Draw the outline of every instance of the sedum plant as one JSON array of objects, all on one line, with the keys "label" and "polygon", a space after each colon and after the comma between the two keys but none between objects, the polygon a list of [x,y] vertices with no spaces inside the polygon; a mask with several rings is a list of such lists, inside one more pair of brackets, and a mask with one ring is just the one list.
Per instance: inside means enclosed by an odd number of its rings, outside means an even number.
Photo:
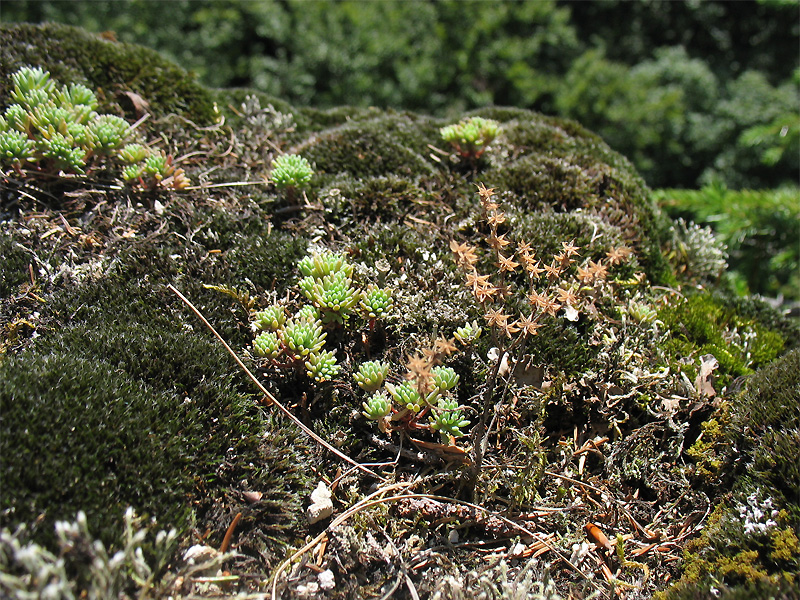
[{"label": "sedum plant", "polygon": [[332,351],[321,351],[310,353],[304,364],[310,377],[318,382],[326,381],[331,379],[339,373],[340,368]]},{"label": "sedum plant", "polygon": [[327,333],[323,332],[322,323],[319,321],[303,320],[291,320],[286,325],[283,331],[283,338],[287,348],[290,350],[296,359],[304,359],[313,353],[319,352],[324,344]]},{"label": "sedum plant", "polygon": [[293,201],[297,190],[304,188],[310,181],[313,175],[313,171],[310,164],[306,158],[295,154],[285,154],[277,157],[272,161],[271,168],[271,179],[277,188],[286,190],[290,201]]},{"label": "sedum plant", "polygon": [[360,303],[361,309],[365,316],[371,319],[375,319],[382,318],[392,310],[394,306],[392,295],[392,290],[388,288],[379,288],[371,284],[363,294]]},{"label": "sedum plant", "polygon": [[368,400],[363,403],[363,416],[367,419],[380,422],[390,415],[392,411],[392,403],[385,393],[381,392],[375,392]]},{"label": "sedum plant", "polygon": [[373,392],[379,389],[385,380],[388,374],[389,367],[388,363],[377,361],[369,361],[360,365],[358,370],[353,376],[358,386],[368,392]]},{"label": "sedum plant", "polygon": [[257,336],[253,343],[253,351],[255,355],[263,358],[276,359],[280,354],[282,349],[280,337],[273,331],[265,331]]},{"label": "sedum plant", "polygon": [[493,120],[479,117],[471,117],[455,124],[440,128],[440,134],[443,140],[452,146],[462,158],[477,160],[485,151],[487,147],[497,136],[500,126],[498,122]]},{"label": "sedum plant", "polygon": [[30,164],[40,171],[53,171],[82,174],[102,158],[120,162],[122,179],[130,183],[140,183],[143,188],[168,187],[179,190],[188,186],[188,180],[182,170],[173,168],[171,158],[138,144],[125,144],[133,134],[132,128],[123,118],[113,115],[97,113],[98,102],[94,92],[84,85],[75,83],[58,88],[47,71],[37,67],[23,67],[10,76],[13,87],[10,95],[14,103],[7,107],[0,119],[0,165],[9,166],[22,175],[23,166]]},{"label": "sedum plant", "polygon": [[[369,323],[371,332],[376,319],[383,316],[392,305],[391,290],[378,288],[370,284],[365,292],[353,279],[354,267],[342,254],[329,251],[311,252],[298,262],[298,268],[303,277],[298,281],[297,289],[309,301],[298,309],[292,318],[287,319],[287,304],[277,302],[253,313],[251,327],[256,334],[252,347],[252,355],[260,359],[267,359],[275,367],[293,368],[305,372],[309,378],[319,383],[330,380],[339,374],[341,368],[336,360],[334,351],[324,348],[329,336],[326,328],[344,328],[360,313]],[[363,389],[379,389],[388,373],[388,364],[376,362],[365,364],[354,376]],[[366,295],[369,310],[359,305]]]},{"label": "sedum plant", "polygon": [[445,436],[460,437],[464,435],[461,428],[468,426],[471,423],[463,417],[462,411],[456,400],[445,398],[440,398],[430,417],[430,426],[432,430],[440,431]]}]

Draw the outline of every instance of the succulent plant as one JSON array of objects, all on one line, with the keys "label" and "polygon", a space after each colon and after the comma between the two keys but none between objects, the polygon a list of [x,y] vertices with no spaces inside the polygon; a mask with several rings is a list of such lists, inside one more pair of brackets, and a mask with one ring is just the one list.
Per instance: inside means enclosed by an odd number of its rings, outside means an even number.
[{"label": "succulent plant", "polygon": [[13,90],[11,95],[14,100],[21,103],[33,90],[40,90],[49,93],[54,89],[55,85],[50,79],[50,73],[38,67],[23,67],[11,75]]},{"label": "succulent plant", "polygon": [[267,307],[263,310],[256,312],[254,323],[255,328],[262,331],[277,331],[282,328],[286,321],[286,315],[283,306],[275,304]]},{"label": "succulent plant", "polygon": [[74,147],[72,141],[60,133],[55,132],[48,138],[42,138],[36,148],[44,158],[52,159],[57,168],[82,173],[85,166],[85,152],[79,147]]},{"label": "succulent plant", "polygon": [[302,187],[310,181],[313,174],[311,166],[307,159],[298,155],[292,154],[280,155],[272,161],[272,169],[271,178],[273,182],[279,188],[297,188]]},{"label": "succulent plant", "polygon": [[320,320],[320,315],[318,310],[314,305],[306,304],[300,308],[294,316],[294,320],[298,321],[315,323]]},{"label": "succulent plant", "polygon": [[379,288],[375,286],[369,286],[364,293],[360,302],[360,306],[365,316],[371,319],[381,318],[391,311],[394,306],[392,296],[393,291],[389,288]]},{"label": "succulent plant", "polygon": [[277,357],[281,351],[281,342],[277,334],[273,331],[265,331],[258,335],[253,342],[253,352],[256,356],[273,359]]},{"label": "succulent plant", "polygon": [[441,393],[455,388],[459,380],[458,374],[451,367],[436,366],[431,369],[432,377],[432,382]]},{"label": "succulent plant", "polygon": [[389,364],[379,361],[368,361],[360,365],[358,371],[352,375],[358,385],[367,392],[373,392],[380,388],[388,374]]},{"label": "succulent plant", "polygon": [[45,103],[35,108],[30,114],[30,121],[32,125],[40,130],[45,135],[52,132],[57,132],[67,136],[67,123],[73,121],[73,117],[69,111],[52,103]]},{"label": "succulent plant", "polygon": [[351,278],[343,271],[339,271],[325,276],[321,280],[308,277],[303,278],[298,284],[304,294],[320,311],[322,322],[327,324],[332,322],[343,323],[352,311],[353,307],[358,303],[361,297],[361,292],[353,287]]},{"label": "succulent plant", "polygon": [[390,415],[392,410],[392,404],[390,399],[383,393],[378,392],[374,394],[366,401],[362,405],[364,409],[362,413],[366,418],[374,421],[378,421]]},{"label": "succulent plant", "polygon": [[146,160],[149,155],[149,150],[144,145],[135,143],[125,145],[119,152],[118,156],[123,163],[130,165],[137,163],[140,163]]},{"label": "succulent plant", "polygon": [[33,141],[29,140],[23,133],[15,130],[0,131],[0,157],[4,162],[8,162],[18,168],[25,162],[30,160],[33,156],[35,147]]},{"label": "succulent plant", "polygon": [[83,114],[83,108],[87,108],[91,111],[97,109],[98,103],[95,93],[87,87],[78,83],[74,83],[59,91],[56,96],[62,106],[69,106],[73,108],[81,107],[81,114]]},{"label": "succulent plant", "polygon": [[353,267],[342,254],[327,251],[311,253],[299,261],[298,266],[299,270],[305,276],[320,279],[327,275],[340,272],[344,272],[348,277],[352,277],[353,271]]},{"label": "succulent plant", "polygon": [[130,164],[124,166],[121,175],[123,180],[127,182],[132,182],[137,180],[142,177],[144,172],[144,168],[142,164]]},{"label": "succulent plant", "polygon": [[456,329],[454,336],[458,341],[465,345],[472,343],[480,337],[482,330],[480,326],[479,327],[476,320],[465,325]]},{"label": "succulent plant", "polygon": [[471,423],[463,417],[462,411],[456,400],[445,398],[440,398],[437,406],[432,412],[430,419],[430,425],[431,429],[440,431],[445,439],[447,435],[455,437],[461,437],[465,434],[460,429],[467,426]]},{"label": "succulent plant", "polygon": [[425,402],[414,385],[410,381],[405,381],[398,385],[387,384],[386,387],[395,402],[399,405],[415,413],[420,411]]},{"label": "succulent plant", "polygon": [[479,117],[471,117],[456,124],[447,126],[440,129],[440,134],[443,140],[451,144],[462,157],[479,158],[485,150],[487,145],[491,143],[499,132],[499,122]]},{"label": "succulent plant", "polygon": [[11,104],[6,110],[4,117],[5,120],[9,129],[13,129],[22,133],[29,134],[32,124],[30,115],[20,104]]},{"label": "succulent plant", "polygon": [[125,139],[130,135],[131,131],[130,125],[123,118],[113,115],[100,115],[94,120],[87,125],[90,135],[90,146],[95,153],[107,155],[121,148]]},{"label": "succulent plant", "polygon": [[284,330],[284,340],[286,345],[296,358],[304,358],[313,353],[319,352],[323,345],[327,334],[322,331],[322,323],[317,321],[293,320],[286,323]]},{"label": "succulent plant", "polygon": [[166,177],[171,173],[171,169],[168,158],[162,154],[158,153],[152,153],[145,159],[144,166],[144,175],[159,180],[160,180]]},{"label": "succulent plant", "polygon": [[313,352],[308,355],[307,359],[304,363],[309,376],[313,379],[318,382],[328,381],[339,373],[340,368],[332,351],[323,351],[319,352]]}]

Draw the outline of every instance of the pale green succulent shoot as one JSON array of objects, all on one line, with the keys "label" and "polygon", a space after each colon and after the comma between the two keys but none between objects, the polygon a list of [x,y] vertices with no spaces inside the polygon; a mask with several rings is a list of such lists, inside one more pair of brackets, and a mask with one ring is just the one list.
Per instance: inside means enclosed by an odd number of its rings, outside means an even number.
[{"label": "pale green succulent shoot", "polygon": [[65,109],[52,103],[46,103],[35,108],[30,114],[30,121],[33,126],[40,130],[43,136],[48,137],[54,133],[59,133],[65,136],[68,135],[67,124],[70,122],[74,122],[71,113]]},{"label": "pale green succulent shoot", "polygon": [[294,316],[294,320],[299,322],[303,322],[316,323],[320,320],[320,315],[318,310],[315,306],[307,304],[301,307]]},{"label": "pale green succulent shoot", "polygon": [[387,377],[389,369],[389,364],[381,361],[368,361],[360,365],[358,371],[352,375],[358,386],[368,392],[373,392],[379,389]]},{"label": "pale green succulent shoot", "polygon": [[482,328],[477,324],[477,320],[465,325],[456,329],[454,336],[458,341],[465,345],[467,345],[477,340],[482,333]]},{"label": "pale green succulent shoot", "polygon": [[11,104],[6,110],[4,117],[7,123],[7,127],[28,135],[32,127],[31,116],[20,104]]},{"label": "pale green succulent shoot", "polygon": [[160,153],[154,153],[149,155],[144,163],[144,175],[159,180],[169,175],[171,171],[168,158]]},{"label": "pale green succulent shoot", "polygon": [[341,254],[328,251],[311,253],[299,261],[298,266],[299,270],[305,276],[320,279],[327,275],[340,272],[344,272],[348,277],[352,277],[353,271],[353,265],[349,263],[345,257]]},{"label": "pale green succulent shoot", "polygon": [[97,154],[108,155],[121,148],[126,138],[130,135],[131,131],[130,125],[123,119],[115,115],[100,115],[87,125],[90,137],[89,144],[92,150]]},{"label": "pale green succulent shoot", "polygon": [[361,292],[353,287],[351,278],[343,271],[339,271],[325,276],[321,280],[308,276],[302,279],[298,285],[303,293],[320,311],[322,322],[326,324],[334,322],[342,324],[347,318],[361,298]]},{"label": "pale green succulent shoot", "polygon": [[60,133],[55,132],[48,138],[42,138],[36,148],[44,158],[52,159],[57,168],[72,171],[79,173],[84,173],[85,161],[85,153],[80,147],[74,147],[72,141]]},{"label": "pale green succulent shoot", "polygon": [[463,437],[462,428],[466,427],[471,423],[463,417],[462,411],[456,400],[445,398],[440,398],[437,407],[434,408],[430,417],[430,425],[431,429],[441,431],[443,443],[448,441],[448,436],[457,437]]},{"label": "pale green succulent shoot", "polygon": [[81,107],[85,107],[91,110],[95,110],[99,104],[95,94],[91,89],[80,83],[74,83],[57,92],[57,97],[62,106]]},{"label": "pale green succulent shoot", "polygon": [[340,367],[337,363],[334,353],[331,351],[322,351],[309,354],[304,364],[308,374],[311,378],[318,382],[328,381],[334,377],[339,373]]},{"label": "pale green succulent shoot", "polygon": [[362,413],[368,420],[379,421],[392,413],[392,401],[383,393],[377,392],[362,404],[363,409]]},{"label": "pale green succulent shoot", "polygon": [[271,174],[271,178],[276,187],[281,188],[301,188],[310,181],[313,174],[313,171],[308,160],[301,156],[293,154],[286,154],[277,157],[272,162],[271,166],[272,170]]},{"label": "pale green succulent shoot", "polygon": [[255,339],[253,343],[253,353],[257,356],[265,358],[273,359],[277,358],[280,353],[282,348],[281,341],[276,332],[272,331],[266,331],[259,334]]},{"label": "pale green succulent shoot", "polygon": [[322,324],[318,321],[299,321],[293,320],[286,323],[284,330],[284,341],[287,347],[293,354],[296,359],[305,358],[313,353],[317,353],[323,347],[327,334],[322,331]]},{"label": "pale green succulent shoot", "polygon": [[118,156],[121,161],[127,165],[131,165],[145,161],[150,153],[147,147],[141,144],[135,143],[125,145],[118,153]]},{"label": "pale green succulent shoot", "polygon": [[46,98],[52,92],[55,86],[54,82],[50,80],[50,73],[38,67],[22,67],[18,71],[11,75],[13,86],[11,97],[17,102],[26,106],[26,102],[33,94],[32,93],[40,91],[45,93]]},{"label": "pale green succulent shoot", "polygon": [[441,394],[456,387],[459,380],[459,375],[450,367],[436,366],[431,369],[433,385],[438,389]]},{"label": "pale green succulent shoot", "polygon": [[32,159],[35,148],[34,142],[21,132],[14,130],[0,131],[0,158],[3,162],[7,162],[16,168],[19,169],[23,163]]},{"label": "pale green succulent shoot", "polygon": [[497,121],[478,117],[471,117],[456,124],[447,126],[440,129],[440,134],[443,140],[451,144],[462,157],[478,159],[498,134],[500,125]]},{"label": "pale green succulent shoot", "polygon": [[370,319],[378,319],[382,318],[392,310],[394,306],[392,295],[394,290],[387,288],[379,288],[371,284],[364,293],[360,302],[360,306],[365,316]]},{"label": "pale green succulent shoot", "polygon": [[657,319],[658,314],[656,310],[643,303],[638,302],[634,300],[629,300],[627,310],[629,316],[636,322],[645,324],[655,322]]},{"label": "pale green succulent shoot", "polygon": [[253,326],[260,331],[277,331],[282,328],[286,321],[286,314],[283,306],[276,304],[269,306],[262,310],[255,313]]},{"label": "pale green succulent shoot", "polygon": [[401,406],[414,413],[418,412],[426,405],[433,405],[436,401],[439,395],[438,389],[434,389],[424,397],[420,394],[417,388],[412,382],[405,381],[398,385],[386,383],[386,388],[389,392],[396,403]]},{"label": "pale green succulent shoot", "polygon": [[127,182],[135,181],[142,177],[144,173],[144,166],[138,162],[137,164],[133,164],[125,165],[122,170],[121,175],[123,180]]}]

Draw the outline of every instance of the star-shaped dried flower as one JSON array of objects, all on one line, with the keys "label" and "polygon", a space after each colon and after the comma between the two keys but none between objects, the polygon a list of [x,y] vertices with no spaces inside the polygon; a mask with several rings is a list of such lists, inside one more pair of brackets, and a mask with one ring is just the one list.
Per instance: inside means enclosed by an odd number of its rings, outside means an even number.
[{"label": "star-shaped dried flower", "polygon": [[530,260],[526,260],[523,258],[525,265],[526,270],[529,274],[531,278],[536,278],[543,273],[546,269],[543,269],[538,261]]},{"label": "star-shaped dried flower", "polygon": [[501,234],[500,236],[496,236],[493,232],[487,239],[487,241],[490,247],[496,250],[501,250],[507,246],[512,242],[506,239],[505,234]]},{"label": "star-shaped dried flower", "polygon": [[536,319],[535,320],[532,313],[529,317],[521,317],[514,323],[522,333],[523,331],[525,335],[537,335],[538,331],[543,325],[539,324]]},{"label": "star-shaped dried flower", "polygon": [[562,304],[573,305],[577,303],[578,299],[577,295],[570,289],[565,290],[561,288],[557,288],[556,292],[558,299]]},{"label": "star-shaped dried flower", "polygon": [[619,264],[625,260],[632,252],[630,248],[624,247],[620,247],[616,248],[613,248],[606,253],[607,258],[612,266]]},{"label": "star-shaped dried flower", "polygon": [[526,254],[532,254],[533,252],[529,242],[521,242],[517,244],[517,251],[520,256]]},{"label": "star-shaped dried flower", "polygon": [[528,299],[532,307],[537,308],[543,308],[547,306],[548,300],[546,296],[538,293],[534,290],[528,295]]},{"label": "star-shaped dried flower", "polygon": [[439,337],[434,340],[433,347],[434,351],[439,355],[449,355],[457,350],[454,339],[450,338]]},{"label": "star-shaped dried flower", "polygon": [[511,323],[503,323],[498,326],[501,331],[506,335],[506,337],[510,338],[519,331],[515,324]]},{"label": "star-shaped dried flower", "polygon": [[574,246],[574,240],[570,242],[562,242],[563,253],[564,253],[566,257],[570,257],[574,255],[579,255],[580,246]]},{"label": "star-shaped dried flower", "polygon": [[470,267],[477,263],[478,258],[474,247],[464,243],[459,243],[454,240],[450,240],[450,249],[455,254],[457,263],[462,266]]},{"label": "star-shaped dried flower", "polygon": [[588,269],[596,279],[600,280],[604,280],[608,274],[608,270],[606,266],[600,261],[597,262],[591,261],[589,263]]},{"label": "star-shaped dried flower", "polygon": [[554,263],[550,265],[545,265],[544,270],[547,274],[548,278],[552,280],[558,279],[561,274],[561,265]]},{"label": "star-shaped dried flower", "polygon": [[519,263],[514,261],[512,257],[506,257],[501,254],[498,254],[498,266],[501,272],[513,272],[519,265]]},{"label": "star-shaped dried flower", "polygon": [[552,299],[547,299],[546,306],[543,306],[543,311],[554,317],[555,317],[561,307],[559,303]]},{"label": "star-shaped dried flower", "polygon": [[502,327],[508,324],[509,315],[507,315],[498,310],[493,309],[489,309],[484,316],[489,326],[498,326]]},{"label": "star-shaped dried flower", "polygon": [[474,291],[479,288],[489,285],[489,275],[480,275],[474,270],[466,274],[465,280],[465,284],[467,287],[471,287]]},{"label": "star-shaped dried flower", "polygon": [[506,215],[501,211],[493,210],[487,219],[487,223],[493,228],[495,228],[506,221]]},{"label": "star-shaped dried flower", "polygon": [[486,188],[483,183],[478,183],[478,192],[480,197],[482,201],[487,201],[491,199],[494,194],[494,188]]},{"label": "star-shaped dried flower", "polygon": [[419,378],[431,377],[431,361],[426,357],[416,354],[407,361],[406,367],[408,370],[407,379]]},{"label": "star-shaped dried flower", "polygon": [[584,283],[588,283],[594,279],[594,275],[589,268],[578,267],[577,272],[577,277]]}]

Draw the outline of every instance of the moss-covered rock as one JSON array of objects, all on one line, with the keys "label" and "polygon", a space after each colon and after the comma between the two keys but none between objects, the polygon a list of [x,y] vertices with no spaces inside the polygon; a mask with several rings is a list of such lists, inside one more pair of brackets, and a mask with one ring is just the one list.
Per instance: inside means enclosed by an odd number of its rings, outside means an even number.
[{"label": "moss-covered rock", "polygon": [[177,112],[201,124],[213,123],[218,116],[211,94],[197,82],[195,77],[151,50],[138,46],[109,40],[77,28],[56,24],[39,25],[25,24],[0,24],[0,105],[6,106],[9,90],[10,75],[22,66],[38,66],[50,72],[53,79],[63,82],[81,83],[102,91],[101,103],[108,105],[114,102],[134,115],[132,101],[124,95],[130,91],[147,101],[148,110],[158,115]]},{"label": "moss-covered rock", "polygon": [[[218,546],[237,513],[244,515],[234,535],[240,555],[231,570],[263,573],[310,531],[300,520],[312,477],[333,482],[338,507],[361,500],[373,482],[354,471],[336,475],[342,465],[261,404],[254,388],[215,338],[167,288],[170,283],[187,295],[269,389],[314,430],[359,461],[374,461],[388,480],[403,481],[423,462],[440,472],[420,481],[418,490],[472,497],[490,511],[511,515],[549,504],[557,510],[537,524],[567,556],[584,541],[587,518],[637,539],[641,532],[583,497],[598,490],[612,503],[676,535],[692,515],[703,514],[702,487],[719,507],[707,531],[690,549],[685,581],[702,586],[719,576],[737,585],[780,587],[793,576],[797,509],[791,498],[797,492],[796,353],[758,372],[800,342],[799,326],[753,299],[739,300],[701,290],[661,254],[672,233],[631,164],[578,124],[515,108],[488,108],[470,113],[499,122],[499,134],[480,157],[462,158],[443,141],[439,130],[452,122],[412,113],[348,108],[307,110],[250,90],[204,90],[191,76],[148,51],[59,26],[0,27],[0,104],[7,102],[7,74],[23,63],[42,65],[63,83],[78,81],[102,90],[107,105],[132,91],[151,104],[150,132],[177,158],[193,183],[182,191],[126,188],[106,171],[58,186],[35,170],[4,173],[0,278],[0,476],[0,526],[34,523],[33,537],[52,542],[53,522],[86,510],[92,529],[109,542],[126,505],[187,530],[182,541]],[[305,302],[297,263],[310,250],[333,249],[351,262],[355,283],[390,288],[393,307],[385,319],[353,318],[325,324],[325,350],[336,354],[330,381],[314,381],[293,357],[251,356],[253,311],[279,302],[291,317]],[[425,373],[424,355],[453,367],[461,379],[452,396],[474,428],[452,446],[429,428],[430,411],[416,422],[406,414],[380,428],[362,418],[364,395],[351,376],[366,359],[390,362],[390,383],[401,381],[410,367]],[[388,582],[397,571],[376,531],[383,531],[399,545],[390,556],[446,547],[452,523],[464,522],[464,538],[489,532],[473,513],[458,513],[456,499],[440,514],[377,508],[352,520],[353,543],[330,545],[326,564],[382,564]],[[780,505],[776,525],[753,545],[742,534],[720,562],[712,559],[740,507],[764,505],[768,498]],[[267,179],[273,158],[291,152],[309,160],[315,172],[307,187],[290,198]],[[717,414],[709,398],[693,387],[700,357],[710,352],[720,362],[714,392],[724,395]],[[463,576],[483,561],[467,549],[452,549],[458,560],[422,576]],[[643,558],[658,575],[640,583],[652,592],[674,564],[650,554]],[[483,426],[490,432],[483,468],[469,476]],[[472,322],[483,334],[471,342],[453,341],[454,331]],[[359,570],[337,594],[364,596]],[[472,273],[457,265],[451,244],[474,257]],[[238,581],[246,592],[261,589],[256,577]],[[738,377],[750,377],[746,393],[737,397]],[[493,544],[520,534],[514,529],[497,533]],[[511,351],[504,361],[495,362],[493,347]],[[302,571],[303,586],[317,577]],[[216,122],[215,102],[225,118]],[[568,501],[582,512],[563,510]]]}]

